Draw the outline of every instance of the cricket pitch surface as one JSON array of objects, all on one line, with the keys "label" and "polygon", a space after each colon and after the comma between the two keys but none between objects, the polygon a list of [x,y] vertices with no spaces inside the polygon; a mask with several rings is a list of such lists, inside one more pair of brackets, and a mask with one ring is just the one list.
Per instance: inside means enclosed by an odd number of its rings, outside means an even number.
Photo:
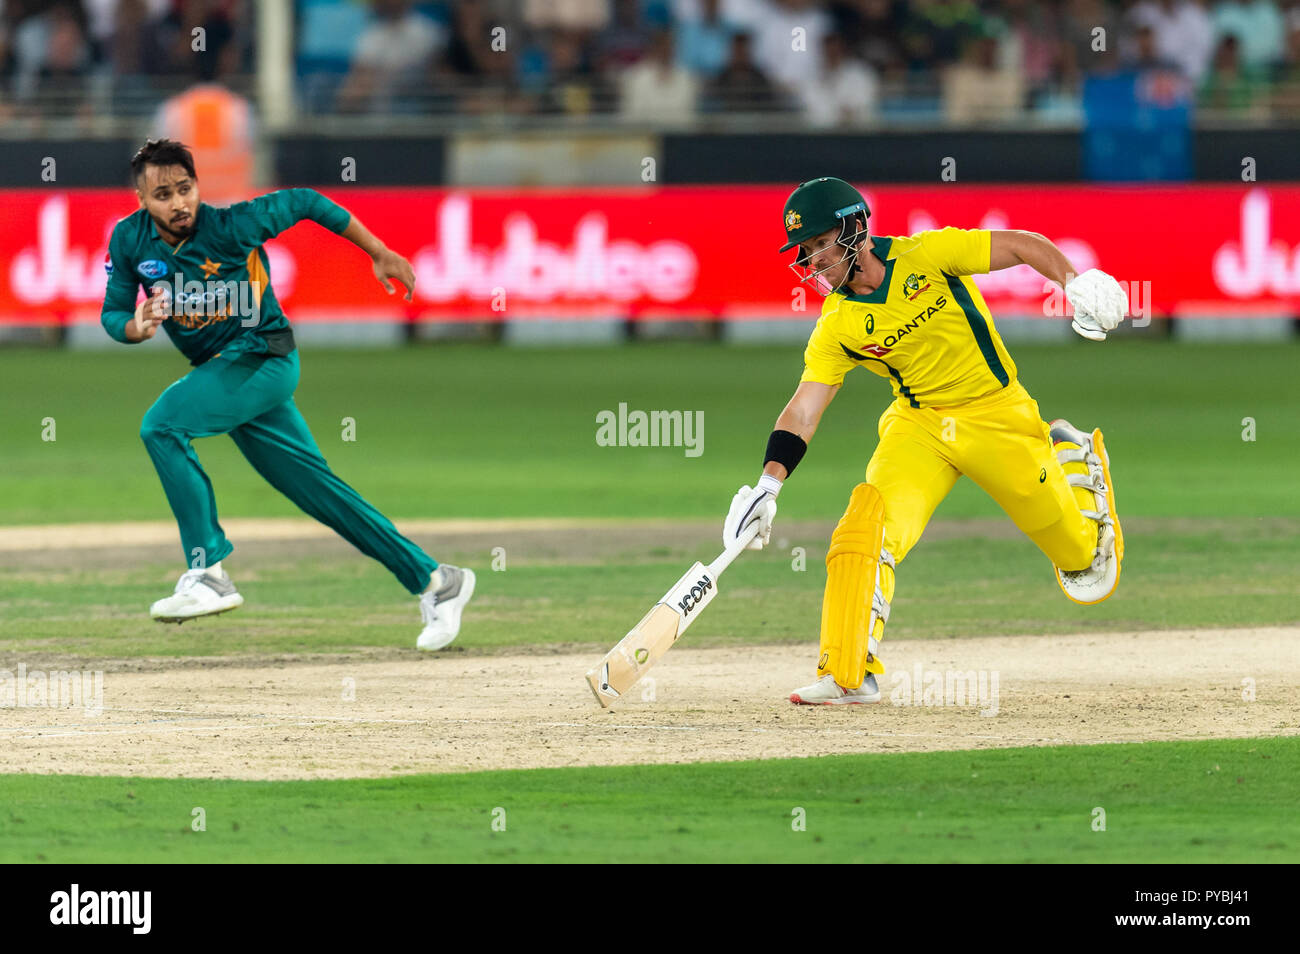
[{"label": "cricket pitch surface", "polygon": [[[425,655],[396,650],[338,657],[135,660],[103,663],[102,712],[77,708],[8,708],[0,722],[0,771],[246,779],[332,778],[537,767],[673,763],[857,753],[1285,735],[1300,733],[1300,627],[948,639],[900,639],[890,644],[880,704],[838,707],[795,707],[786,700],[791,690],[812,680],[817,645],[673,650],[627,698],[608,710],[599,709],[583,677],[601,654]],[[955,684],[944,696],[949,674],[976,675],[968,690]]]}]

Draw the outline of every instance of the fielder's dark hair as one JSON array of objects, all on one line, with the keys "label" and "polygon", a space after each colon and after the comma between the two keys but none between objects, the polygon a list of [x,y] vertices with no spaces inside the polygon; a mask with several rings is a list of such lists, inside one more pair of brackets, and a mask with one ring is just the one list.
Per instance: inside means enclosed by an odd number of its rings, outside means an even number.
[{"label": "fielder's dark hair", "polygon": [[174,139],[150,139],[136,152],[131,161],[132,182],[137,184],[147,164],[164,166],[180,165],[192,180],[196,178],[193,156],[188,147]]}]

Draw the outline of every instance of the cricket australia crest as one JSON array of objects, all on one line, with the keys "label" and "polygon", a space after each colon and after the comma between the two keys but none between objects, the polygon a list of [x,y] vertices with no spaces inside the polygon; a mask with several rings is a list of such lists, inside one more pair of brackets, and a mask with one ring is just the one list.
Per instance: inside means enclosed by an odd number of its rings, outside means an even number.
[{"label": "cricket australia crest", "polygon": [[926,279],[925,274],[919,275],[912,273],[907,278],[904,283],[906,297],[910,300],[913,300],[930,287],[930,283]]}]

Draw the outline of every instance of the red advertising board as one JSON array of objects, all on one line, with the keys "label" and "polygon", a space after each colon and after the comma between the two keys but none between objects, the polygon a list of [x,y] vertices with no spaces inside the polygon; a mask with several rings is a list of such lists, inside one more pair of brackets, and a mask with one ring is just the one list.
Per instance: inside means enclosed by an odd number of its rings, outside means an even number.
[{"label": "red advertising board", "polygon": [[[274,289],[291,320],[490,320],[545,315],[564,317],[801,317],[789,255],[778,255],[785,185],[603,189],[322,189],[413,262],[417,277],[414,303],[384,294],[360,251],[312,223],[301,223],[267,244]],[[1300,313],[1300,185],[983,187],[951,186],[863,188],[873,212],[870,224],[875,235],[903,235],[941,226],[1024,229],[1044,233],[1061,247],[1080,271],[1099,266],[1130,286],[1130,300],[1156,315]],[[96,322],[105,282],[104,261],[110,229],[136,206],[127,190],[11,190],[0,195],[0,321],[28,323]],[[994,313],[1043,314],[1044,280],[1025,265],[976,278]],[[818,300],[810,290],[804,313],[815,312]]]}]

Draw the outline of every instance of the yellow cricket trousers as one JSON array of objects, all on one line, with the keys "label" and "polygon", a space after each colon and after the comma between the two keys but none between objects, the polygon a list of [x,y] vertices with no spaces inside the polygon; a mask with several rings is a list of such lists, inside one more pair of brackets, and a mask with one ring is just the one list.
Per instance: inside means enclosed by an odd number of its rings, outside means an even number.
[{"label": "yellow cricket trousers", "polygon": [[884,546],[901,562],[919,539],[934,510],[963,473],[969,477],[1004,509],[1019,529],[1027,535],[1060,570],[1077,570],[1087,567],[1094,557],[1098,532],[1096,523],[1083,516],[1051,445],[1048,425],[1041,419],[1038,406],[1019,382],[1014,382],[993,394],[958,406],[918,409],[896,400],[879,419],[879,443],[868,464],[865,479],[882,493],[885,512]]}]

